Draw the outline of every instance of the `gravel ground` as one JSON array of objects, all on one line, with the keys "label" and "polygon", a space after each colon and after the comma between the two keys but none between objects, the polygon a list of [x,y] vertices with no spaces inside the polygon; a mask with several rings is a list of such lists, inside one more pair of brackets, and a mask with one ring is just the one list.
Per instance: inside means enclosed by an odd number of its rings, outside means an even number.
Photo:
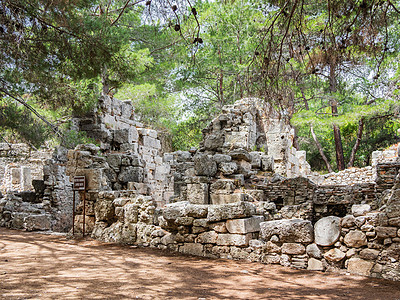
[{"label": "gravel ground", "polygon": [[291,269],[278,266],[218,259],[218,260],[189,256],[152,249],[103,243],[88,238],[77,240],[68,240],[64,235],[55,235],[31,233],[0,228],[0,299],[7,299],[320,299],[391,299],[400,300],[400,282],[381,280],[335,273],[325,273]]}]

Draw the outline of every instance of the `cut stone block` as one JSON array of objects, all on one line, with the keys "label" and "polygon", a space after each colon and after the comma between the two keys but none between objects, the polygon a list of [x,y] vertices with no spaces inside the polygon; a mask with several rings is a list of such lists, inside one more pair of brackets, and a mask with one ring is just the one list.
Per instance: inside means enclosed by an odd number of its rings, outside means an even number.
[{"label": "cut stone block", "polygon": [[247,202],[239,202],[235,203],[226,204],[218,205],[213,205],[209,206],[207,218],[209,222],[214,222],[231,219],[242,218],[248,217],[254,215],[256,211],[256,207],[254,204]]},{"label": "cut stone block", "polygon": [[264,221],[264,217],[262,216],[254,216],[249,218],[239,219],[227,220],[226,225],[226,227],[229,233],[237,233],[244,234],[254,232],[259,232],[260,230],[260,223]]},{"label": "cut stone block", "polygon": [[217,240],[217,245],[226,246],[234,246],[243,247],[248,246],[249,242],[252,238],[252,234],[251,233],[243,235],[241,234],[219,234]]},{"label": "cut stone block", "polygon": [[197,204],[208,204],[209,198],[209,191],[208,184],[206,183],[197,183],[195,184],[188,184],[187,187],[187,198],[190,203]]},{"label": "cut stone block", "polygon": [[309,243],[314,241],[314,232],[313,227],[310,221],[298,219],[282,219],[284,220],[279,220],[264,222],[260,223],[260,236],[263,240],[268,241],[274,235],[278,236],[281,242]]}]

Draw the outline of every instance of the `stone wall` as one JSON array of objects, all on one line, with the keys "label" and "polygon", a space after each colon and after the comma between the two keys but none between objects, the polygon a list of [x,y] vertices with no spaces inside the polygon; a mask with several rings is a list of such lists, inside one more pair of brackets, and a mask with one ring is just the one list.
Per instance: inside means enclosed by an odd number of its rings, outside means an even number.
[{"label": "stone wall", "polygon": [[[135,120],[131,104],[106,97],[101,100],[99,111],[74,121],[76,128],[85,131],[98,142],[99,146],[91,144],[78,146],[70,151],[58,149],[43,167],[43,180],[34,182],[35,192],[9,193],[0,200],[0,226],[33,230],[68,231],[71,227],[72,215],[72,180],[74,176],[85,175],[87,182],[85,217],[86,231],[94,238],[105,241],[153,247],[206,257],[240,259],[313,270],[341,269],[362,275],[400,280],[400,163],[398,157],[382,160],[378,154],[372,167],[354,171],[350,170],[321,177],[311,172],[302,151],[296,151],[292,145],[294,131],[272,108],[255,99],[246,99],[226,108],[204,131],[204,139],[199,150],[164,153],[157,131],[145,128]],[[83,223],[83,193],[76,196],[75,232],[80,234]]]},{"label": "stone wall", "polygon": [[46,160],[43,164],[42,170],[43,176],[41,180],[32,180],[33,190],[19,192],[7,191],[3,198],[0,197],[0,226],[3,226],[16,229],[24,229],[29,231],[38,230],[50,230],[60,232],[66,232],[71,228],[72,220],[72,187],[67,175],[66,177],[65,166],[66,158],[63,151],[56,150],[52,158]]},{"label": "stone wall", "polygon": [[12,144],[0,143],[0,192],[5,193],[8,191],[33,191],[32,180],[43,180],[43,167],[46,160],[52,157],[52,150],[45,149],[45,150],[34,151],[26,144],[21,143],[19,144]]},{"label": "stone wall", "polygon": [[158,132],[144,127],[142,123],[136,121],[133,107],[131,101],[122,101],[108,97],[104,97],[100,99],[99,110],[84,117],[74,119],[75,129],[86,131],[88,136],[94,138],[100,146],[97,153],[105,159],[106,164],[101,166],[107,177],[107,181],[105,189],[118,190],[149,190],[142,193],[152,195],[157,203],[161,205],[168,203],[170,194],[167,191],[172,189],[172,185],[169,164],[163,162],[163,157],[164,151],[160,141],[165,139],[158,138]]}]

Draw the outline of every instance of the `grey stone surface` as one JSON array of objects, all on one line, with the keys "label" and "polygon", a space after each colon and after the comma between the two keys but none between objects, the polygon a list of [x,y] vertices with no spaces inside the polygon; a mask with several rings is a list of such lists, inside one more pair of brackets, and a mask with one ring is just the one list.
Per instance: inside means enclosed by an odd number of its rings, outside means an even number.
[{"label": "grey stone surface", "polygon": [[217,170],[217,165],[215,161],[213,159],[211,155],[203,154],[196,154],[194,157],[194,166],[196,175],[205,176],[213,176],[216,174]]},{"label": "grey stone surface", "polygon": [[254,217],[239,219],[227,220],[226,225],[226,227],[229,233],[237,233],[244,234],[254,232],[259,232],[260,230],[260,223],[264,221],[264,217],[262,216],[252,216]]},{"label": "grey stone surface", "polygon": [[208,209],[208,213],[207,218],[210,222],[216,222],[218,221],[232,219],[249,217],[255,214],[256,208],[254,204],[247,202],[239,202],[235,203],[226,204],[218,205],[210,205]]},{"label": "grey stone surface", "polygon": [[299,219],[285,219],[281,220],[262,222],[260,225],[261,229],[260,236],[263,240],[268,241],[274,235],[278,236],[281,242],[307,243],[313,242],[314,238],[314,233],[313,227],[310,221],[303,220]]},{"label": "grey stone surface", "polygon": [[367,245],[367,240],[366,235],[361,231],[357,230],[353,230],[351,231],[345,235],[344,239],[344,243],[349,247],[359,248],[360,247]]},{"label": "grey stone surface", "polygon": [[307,254],[311,257],[319,259],[322,258],[322,255],[321,251],[316,244],[309,244],[308,246],[307,244],[306,250]]},{"label": "grey stone surface", "polygon": [[314,226],[314,235],[316,244],[322,246],[330,246],[334,244],[338,239],[340,235],[340,218],[333,216],[328,216],[317,221]]}]

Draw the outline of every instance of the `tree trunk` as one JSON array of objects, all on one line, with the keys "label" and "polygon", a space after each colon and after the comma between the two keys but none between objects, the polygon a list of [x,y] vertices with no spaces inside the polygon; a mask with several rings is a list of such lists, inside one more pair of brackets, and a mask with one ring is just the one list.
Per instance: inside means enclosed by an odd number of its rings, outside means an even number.
[{"label": "tree trunk", "polygon": [[[334,124],[333,127],[334,139],[335,143],[336,157],[337,167],[339,171],[344,170],[345,168],[343,149],[340,131],[340,129],[338,125]],[[334,65],[330,65],[330,73],[329,77],[330,85],[330,90],[331,94],[335,93],[337,90],[337,83],[335,69],[335,65],[333,64]],[[338,116],[337,102],[334,98],[330,103],[332,112],[332,116]]]},{"label": "tree trunk", "polygon": [[353,167],[355,158],[355,155],[359,147],[361,141],[363,130],[364,122],[364,118],[362,117],[359,121],[358,131],[357,134],[357,138],[352,150],[349,162],[347,166],[348,168]]},{"label": "tree trunk", "polygon": [[102,95],[104,96],[108,95],[110,88],[108,76],[107,68],[105,65],[102,71],[101,77],[102,83]]},{"label": "tree trunk", "polygon": [[312,136],[320,154],[325,163],[326,166],[329,172],[333,172],[332,168],[330,164],[323,151],[322,147],[317,138],[316,134],[314,132],[313,126],[314,125],[310,124],[310,128]]}]

